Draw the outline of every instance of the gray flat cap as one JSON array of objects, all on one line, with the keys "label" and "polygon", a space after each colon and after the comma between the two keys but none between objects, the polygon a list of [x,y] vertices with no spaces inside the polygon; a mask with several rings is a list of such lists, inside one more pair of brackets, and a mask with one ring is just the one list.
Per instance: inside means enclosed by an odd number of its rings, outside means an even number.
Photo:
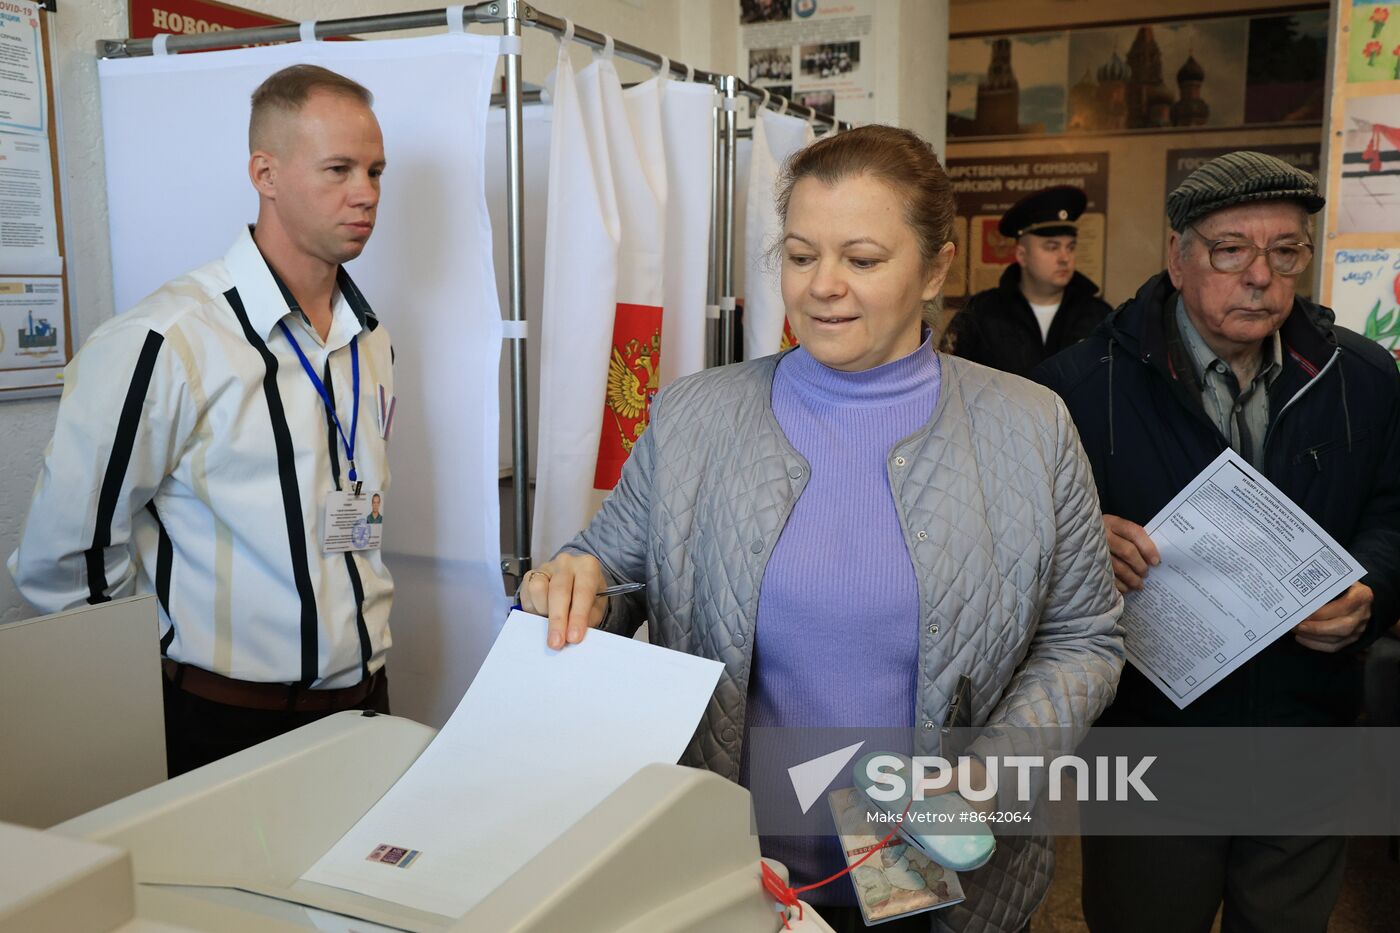
[{"label": "gray flat cap", "polygon": [[1318,182],[1315,177],[1273,156],[1253,151],[1238,151],[1220,156],[1200,166],[1166,197],[1166,213],[1174,231],[1181,232],[1190,224],[1215,211],[1245,203],[1279,200],[1299,202],[1309,213],[1317,213],[1326,201],[1318,192]]}]

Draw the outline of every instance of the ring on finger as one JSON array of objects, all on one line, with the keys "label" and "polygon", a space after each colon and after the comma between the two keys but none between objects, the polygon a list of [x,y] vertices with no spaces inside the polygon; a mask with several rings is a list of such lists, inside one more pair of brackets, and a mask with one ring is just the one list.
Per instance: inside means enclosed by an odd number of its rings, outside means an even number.
[{"label": "ring on finger", "polygon": [[526,575],[526,580],[528,581],[530,577],[536,574],[544,575],[548,581],[553,579],[548,572],[541,570],[531,570]]}]

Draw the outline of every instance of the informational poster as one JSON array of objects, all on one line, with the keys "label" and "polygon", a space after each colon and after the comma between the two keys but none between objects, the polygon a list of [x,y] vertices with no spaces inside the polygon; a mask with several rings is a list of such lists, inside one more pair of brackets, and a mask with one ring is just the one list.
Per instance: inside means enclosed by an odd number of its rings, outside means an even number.
[{"label": "informational poster", "polygon": [[4,0],[0,5],[0,129],[35,134],[46,134],[48,122],[45,68],[40,23],[41,9],[37,3],[20,0]]},{"label": "informational poster", "polygon": [[151,38],[159,34],[189,35],[243,28],[285,24],[290,21],[212,0],[128,0],[129,33],[131,38]]},{"label": "informational poster", "polygon": [[879,3],[871,0],[739,0],[739,13],[748,82],[840,120],[862,123],[874,120],[875,73],[871,40]]},{"label": "informational poster", "polygon": [[55,122],[49,116],[55,110],[54,90],[47,76],[53,56],[49,45],[50,13],[32,0],[0,0],[0,400],[56,394],[62,387],[62,373],[74,349],[65,276],[60,180]]},{"label": "informational poster", "polygon": [[60,257],[54,187],[48,142],[46,138],[0,132],[0,271],[9,273],[58,274],[62,271]]},{"label": "informational poster", "polygon": [[7,278],[0,278],[0,388],[34,385],[36,380],[58,385],[58,374],[66,362],[65,318],[62,280],[58,278]]},{"label": "informational poster", "polygon": [[1333,275],[1330,303],[1337,316],[1337,322],[1376,341],[1393,354],[1400,366],[1400,247],[1337,249],[1333,261]]},{"label": "informational poster", "polygon": [[[1088,199],[1086,211],[1078,220],[1077,270],[1101,286],[1104,280],[1109,157],[1107,152],[948,159],[947,167],[957,202],[955,233],[965,237],[957,245],[967,264],[950,277],[944,295],[955,302],[977,292],[996,287],[1005,267],[1014,261],[1015,242],[1000,235],[996,228],[1003,213],[1023,197],[1052,186],[1069,185],[1084,189]],[[960,292],[955,290],[961,281],[966,287]]]}]

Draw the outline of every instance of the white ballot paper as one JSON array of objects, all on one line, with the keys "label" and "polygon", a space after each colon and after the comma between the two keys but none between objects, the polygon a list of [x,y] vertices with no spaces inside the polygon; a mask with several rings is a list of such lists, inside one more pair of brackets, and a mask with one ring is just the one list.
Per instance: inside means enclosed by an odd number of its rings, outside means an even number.
[{"label": "white ballot paper", "polygon": [[453,918],[466,913],[646,764],[677,761],[691,738],[723,670],[720,663],[594,630],[579,644],[552,651],[546,644],[547,620],[515,610],[509,616],[481,668],[449,721],[404,775],[302,878]]},{"label": "white ballot paper", "polygon": [[1128,659],[1182,709],[1362,576],[1366,570],[1313,520],[1234,451],[1227,449],[1145,526],[1161,556],[1161,565],[1150,568],[1142,590],[1126,595],[1123,617]]}]

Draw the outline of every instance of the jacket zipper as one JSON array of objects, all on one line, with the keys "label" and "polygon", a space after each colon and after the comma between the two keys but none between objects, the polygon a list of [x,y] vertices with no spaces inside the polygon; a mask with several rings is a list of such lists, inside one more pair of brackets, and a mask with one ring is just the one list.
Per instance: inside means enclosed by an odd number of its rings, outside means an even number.
[{"label": "jacket zipper", "polygon": [[[1340,355],[1340,348],[1334,348],[1334,352],[1324,367],[1307,383],[1296,392],[1281,409],[1266,433],[1261,451],[1261,462],[1267,462],[1268,443],[1284,416],[1294,403],[1311,389],[1336,363]],[[1257,724],[1258,716],[1258,693],[1260,689],[1257,666],[1248,665],[1249,675],[1248,704],[1247,721],[1252,725]],[[1320,472],[1320,465],[1317,461],[1316,447],[1310,452]]]},{"label": "jacket zipper", "polygon": [[[1261,460],[1267,455],[1268,444],[1274,433],[1276,427],[1282,421],[1285,414],[1294,403],[1311,389],[1336,363],[1340,355],[1340,348],[1336,348],[1325,366],[1288,401],[1279,412],[1267,431],[1265,436],[1261,453]],[[1315,448],[1312,456],[1316,459]]]}]

